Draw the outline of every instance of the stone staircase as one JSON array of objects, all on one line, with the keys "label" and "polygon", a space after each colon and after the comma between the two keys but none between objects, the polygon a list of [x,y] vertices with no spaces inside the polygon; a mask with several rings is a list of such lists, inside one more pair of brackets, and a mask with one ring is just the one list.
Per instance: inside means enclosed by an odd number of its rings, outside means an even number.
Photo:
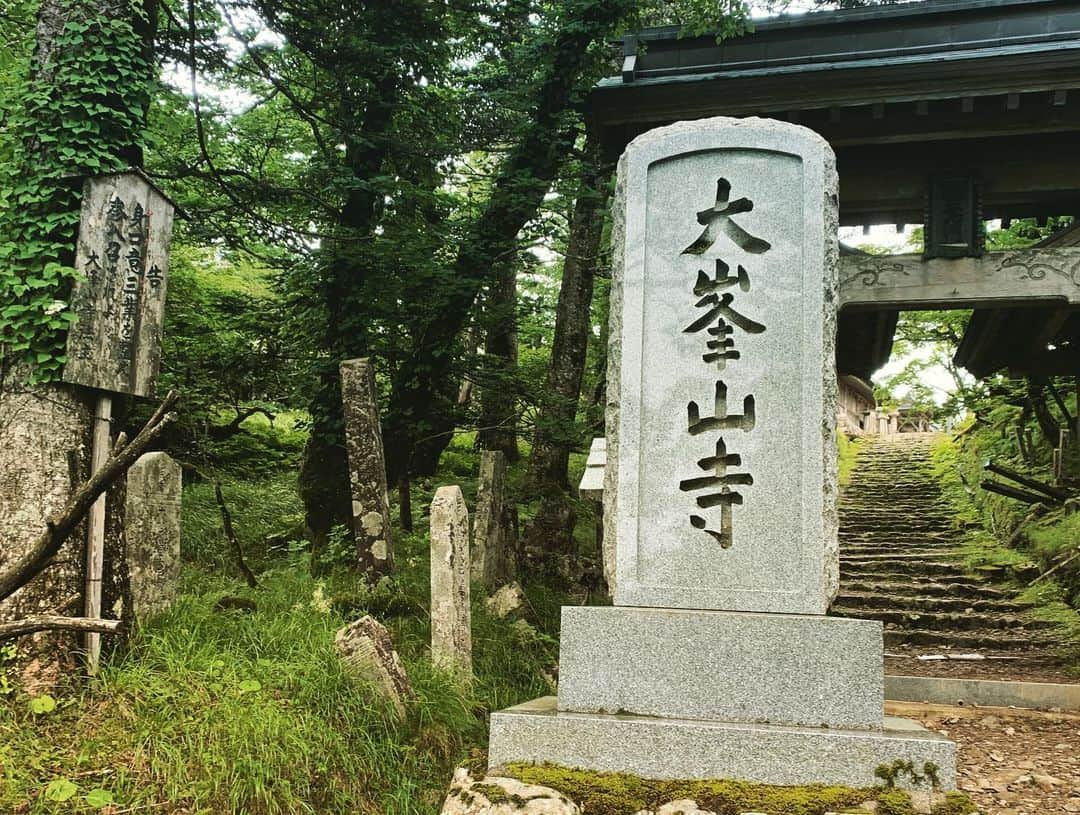
[{"label": "stone staircase", "polygon": [[1011,592],[966,569],[958,547],[959,533],[952,528],[952,516],[929,469],[935,434],[912,434],[874,438],[862,448],[851,481],[840,497],[840,531],[841,587],[830,613],[839,616],[881,620],[885,625],[885,651],[900,655],[977,653],[1007,661],[1020,669],[1020,663],[1043,666],[1054,663],[1055,634],[1049,625],[1030,618],[1025,607],[1015,602]]}]

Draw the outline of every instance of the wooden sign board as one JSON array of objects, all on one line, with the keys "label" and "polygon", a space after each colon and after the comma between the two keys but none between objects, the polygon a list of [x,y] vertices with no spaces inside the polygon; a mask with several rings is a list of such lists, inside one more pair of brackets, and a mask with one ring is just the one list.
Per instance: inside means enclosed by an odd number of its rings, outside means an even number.
[{"label": "wooden sign board", "polygon": [[73,289],[71,304],[76,319],[68,333],[67,356],[63,379],[67,382],[108,391],[152,398],[158,373],[174,205],[137,170],[89,179],[84,183],[80,225],[75,264],[82,276]]}]

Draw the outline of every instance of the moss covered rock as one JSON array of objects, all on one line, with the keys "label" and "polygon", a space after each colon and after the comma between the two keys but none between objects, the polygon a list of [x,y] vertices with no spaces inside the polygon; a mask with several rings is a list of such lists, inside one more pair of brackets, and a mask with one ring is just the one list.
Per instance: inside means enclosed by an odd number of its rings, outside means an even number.
[{"label": "moss covered rock", "polygon": [[511,778],[491,776],[478,781],[473,779],[467,770],[459,768],[456,772],[442,810],[443,815],[581,815],[578,807],[564,795],[556,790]]}]

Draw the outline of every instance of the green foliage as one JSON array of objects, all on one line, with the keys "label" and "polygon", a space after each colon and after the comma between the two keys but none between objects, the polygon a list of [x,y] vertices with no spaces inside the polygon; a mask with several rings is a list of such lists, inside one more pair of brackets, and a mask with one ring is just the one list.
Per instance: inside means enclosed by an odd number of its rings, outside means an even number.
[{"label": "green foliage", "polygon": [[[408,565],[395,589],[413,597],[416,610],[386,618],[419,698],[404,720],[347,671],[333,649],[334,632],[350,619],[337,612],[337,597],[366,595],[362,579],[342,573],[321,584],[293,567],[262,574],[260,589],[251,592],[230,581],[191,571],[183,599],[137,636],[131,654],[105,668],[98,684],[61,713],[40,721],[20,712],[18,706],[0,706],[0,757],[9,777],[0,791],[0,812],[24,802],[56,772],[68,776],[110,770],[110,793],[127,807],[140,807],[164,801],[196,811],[257,813],[334,812],[410,814],[435,812],[453,768],[487,743],[483,711],[551,692],[541,675],[554,661],[556,648],[548,641],[525,640],[514,624],[488,618],[479,604],[474,610],[477,682],[471,692],[460,688],[431,667],[427,653],[425,539],[405,540],[401,560]],[[222,608],[222,596],[247,596],[256,606],[250,613]],[[29,813],[49,812],[39,803]]]},{"label": "green foliage", "polygon": [[78,791],[78,786],[67,778],[58,778],[49,783],[44,790],[44,796],[46,800],[61,803],[70,800]]},{"label": "green foliage", "polygon": [[1008,229],[991,230],[987,234],[987,248],[991,250],[1020,249],[1027,248],[1045,239],[1057,231],[1070,225],[1073,221],[1073,217],[1051,217],[1041,224],[1036,219],[1017,219],[1010,224]]},{"label": "green foliage", "polygon": [[[142,42],[130,20],[108,18],[91,0],[74,0],[71,17],[54,41],[50,59],[30,76],[11,100],[13,111],[6,121],[13,156],[0,169],[0,327],[0,346],[12,357],[33,367],[37,380],[58,377],[64,361],[65,331],[73,319],[65,303],[78,272],[71,266],[78,217],[78,179],[122,169],[133,146],[141,143],[152,72],[144,57]],[[140,13],[132,2],[131,15]]]},{"label": "green foliage", "polygon": [[1033,523],[1027,523],[1011,549],[1005,546],[1028,512],[1028,505],[978,488],[984,463],[989,457],[1044,480],[1048,478],[1047,470],[1033,468],[1008,456],[1015,450],[1014,443],[989,422],[964,428],[959,441],[945,437],[934,449],[932,471],[955,515],[957,525],[966,529],[965,552],[969,568],[987,565],[1004,568],[1007,574],[1025,575],[1015,582],[1019,600],[1033,605],[1032,616],[1056,624],[1063,644],[1062,655],[1077,671],[1080,667],[1080,559],[1059,569],[1054,576],[1021,591],[1030,582],[1032,569],[1041,574],[1066,559],[1077,547],[1076,542],[1080,533],[1080,515],[1069,515],[1060,509],[1052,511]]},{"label": "green foliage", "polygon": [[[265,478],[237,477],[224,473],[219,474],[226,503],[234,519],[234,529],[244,548],[249,565],[258,570],[289,552],[290,544],[302,536],[303,524],[302,509],[295,488],[295,475],[284,468]],[[208,568],[229,572],[234,568],[235,555],[224,535],[220,510],[215,498],[213,482],[197,481],[185,489],[181,530],[182,556],[186,560]]]}]

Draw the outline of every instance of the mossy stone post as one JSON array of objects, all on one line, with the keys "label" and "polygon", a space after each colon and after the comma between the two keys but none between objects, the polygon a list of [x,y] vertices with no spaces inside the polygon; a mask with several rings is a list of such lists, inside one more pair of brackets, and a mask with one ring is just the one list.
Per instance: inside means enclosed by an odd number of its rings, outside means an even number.
[{"label": "mossy stone post", "polygon": [[393,547],[384,452],[373,366],[369,357],[343,361],[340,365],[342,396],[351,493],[352,529],[359,567],[373,576],[388,574],[393,570]]},{"label": "mossy stone post", "polygon": [[458,485],[438,488],[431,505],[430,520],[431,647],[433,661],[437,667],[450,671],[465,679],[471,678],[472,670],[469,516],[463,495]]},{"label": "mossy stone post", "polygon": [[141,621],[169,607],[177,596],[180,571],[180,537],[182,473],[180,465],[165,452],[151,452],[140,457],[128,472],[124,517],[129,587],[133,616]]}]

